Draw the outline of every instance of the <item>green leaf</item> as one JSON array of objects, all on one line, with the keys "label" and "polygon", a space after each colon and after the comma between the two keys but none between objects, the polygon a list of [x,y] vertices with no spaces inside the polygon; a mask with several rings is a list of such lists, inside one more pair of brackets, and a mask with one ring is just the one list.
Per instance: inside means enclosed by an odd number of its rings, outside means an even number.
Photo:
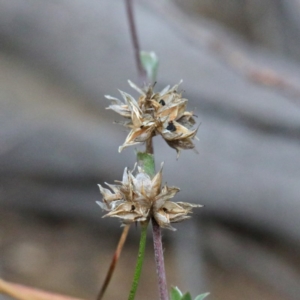
[{"label": "green leaf", "polygon": [[184,294],[181,299],[182,300],[192,300],[191,294],[189,292],[185,294]]},{"label": "green leaf", "polygon": [[136,154],[137,154],[137,159],[138,165],[142,167],[143,170],[144,168],[145,173],[149,175],[152,178],[155,174],[155,167],[154,158],[152,154],[141,152],[138,151]]},{"label": "green leaf", "polygon": [[199,295],[194,299],[196,300],[202,300],[207,297],[210,293],[204,293],[200,295]]},{"label": "green leaf", "polygon": [[152,81],[153,82],[155,82],[157,76],[158,66],[158,58],[155,52],[151,51],[151,52],[140,51],[140,59],[143,67],[147,74],[148,79]]},{"label": "green leaf", "polygon": [[182,298],[182,293],[178,287],[172,287],[170,297],[171,295],[171,300],[181,300]]}]

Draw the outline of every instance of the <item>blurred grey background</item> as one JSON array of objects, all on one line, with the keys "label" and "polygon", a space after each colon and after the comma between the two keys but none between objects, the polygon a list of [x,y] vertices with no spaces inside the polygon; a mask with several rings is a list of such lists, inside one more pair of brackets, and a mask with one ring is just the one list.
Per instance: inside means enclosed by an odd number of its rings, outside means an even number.
[{"label": "blurred grey background", "polygon": [[[189,109],[195,111],[201,125],[198,132],[197,153],[185,150],[177,161],[176,154],[157,136],[154,141],[157,165],[165,161],[164,181],[182,188],[176,199],[204,204],[205,208],[197,211],[191,220],[177,226],[177,233],[164,232],[164,240],[168,282],[195,294],[210,291],[212,300],[283,299],[288,300],[299,299],[300,287],[300,200],[300,142],[300,0],[163,0],[159,1],[135,0],[135,15],[142,50],[156,52],[160,60],[156,89],[183,81],[184,97],[189,98]],[[133,148],[127,148],[120,154],[116,151],[126,137],[126,130],[112,122],[121,118],[104,108],[108,105],[105,94],[120,97],[117,88],[137,96],[126,83],[128,79],[138,82],[124,0],[68,0],[54,1],[18,0],[0,0],[0,271],[0,276],[6,279],[91,299],[96,296],[121,232],[117,220],[101,220],[102,212],[94,203],[101,198],[96,184],[120,179],[124,168],[133,166],[135,160]],[[105,299],[126,299],[130,287],[138,243],[138,230],[132,228],[111,287]],[[137,299],[157,299],[157,292],[151,237],[149,233],[148,253]]]}]

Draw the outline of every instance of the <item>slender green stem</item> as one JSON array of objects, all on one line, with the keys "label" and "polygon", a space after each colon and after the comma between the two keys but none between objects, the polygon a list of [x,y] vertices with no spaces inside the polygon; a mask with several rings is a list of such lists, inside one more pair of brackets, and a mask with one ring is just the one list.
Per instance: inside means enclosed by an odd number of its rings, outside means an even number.
[{"label": "slender green stem", "polygon": [[148,222],[146,222],[141,224],[141,234],[137,261],[135,270],[134,277],[133,281],[128,300],[133,300],[135,297],[141,273],[143,263],[144,259],[146,242],[147,232]]},{"label": "slender green stem", "polygon": [[[128,300],[133,300],[135,296],[137,289],[139,280],[141,273],[145,252],[146,238],[148,223],[150,222],[146,221],[148,222],[141,223],[141,234],[139,248],[138,256],[133,281]],[[137,160],[138,164],[151,178],[154,177],[155,173],[155,165],[153,155],[148,153],[142,152],[138,152],[136,154],[137,156]]]}]

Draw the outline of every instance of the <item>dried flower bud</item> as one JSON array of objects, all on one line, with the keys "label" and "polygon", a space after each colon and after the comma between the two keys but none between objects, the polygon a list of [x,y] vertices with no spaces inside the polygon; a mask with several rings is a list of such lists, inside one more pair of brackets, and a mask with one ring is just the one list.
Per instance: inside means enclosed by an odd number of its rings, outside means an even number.
[{"label": "dried flower bud", "polygon": [[154,217],[160,227],[175,230],[169,223],[179,222],[184,220],[190,218],[189,214],[192,213],[192,208],[197,207],[202,207],[202,205],[193,204],[182,202],[177,202],[177,203],[170,201],[179,190],[179,188],[166,186],[161,187],[162,179],[162,166],[159,172],[155,175],[153,179],[140,168],[138,167],[135,177],[132,171],[124,170],[123,178],[121,182],[117,181],[115,185],[106,184],[111,190],[104,188],[99,184],[100,191],[103,197],[103,202],[96,202],[101,206],[100,207],[109,212],[103,217],[115,217],[121,219],[123,224],[129,224],[135,222],[142,222]]},{"label": "dried flower bud", "polygon": [[129,146],[145,142],[149,139],[158,134],[162,136],[169,145],[177,151],[178,155],[182,149],[190,149],[194,148],[193,140],[197,134],[197,129],[191,130],[195,123],[193,116],[193,112],[186,112],[187,99],[183,98],[181,94],[177,92],[178,87],[181,82],[172,87],[168,86],[158,93],[153,93],[153,86],[149,86],[145,92],[130,81],[128,81],[130,86],[137,91],[141,95],[137,101],[130,95],[121,91],[120,92],[125,102],[124,103],[118,99],[110,96],[105,97],[113,102],[108,108],[128,119],[123,125],[131,129],[123,145],[119,147],[119,152]]}]

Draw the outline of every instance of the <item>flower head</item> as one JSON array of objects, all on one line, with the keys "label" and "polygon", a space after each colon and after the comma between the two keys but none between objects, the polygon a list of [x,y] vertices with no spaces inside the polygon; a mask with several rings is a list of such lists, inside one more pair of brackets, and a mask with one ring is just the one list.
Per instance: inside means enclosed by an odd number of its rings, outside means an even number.
[{"label": "flower head", "polygon": [[103,202],[96,202],[101,206],[100,207],[108,212],[104,217],[115,217],[121,219],[123,224],[129,224],[135,222],[142,222],[148,220],[152,217],[156,220],[160,227],[175,230],[169,223],[179,222],[184,220],[190,218],[189,214],[192,213],[192,208],[197,207],[202,207],[202,205],[193,204],[184,202],[174,202],[170,201],[180,189],[176,187],[161,186],[162,178],[162,166],[158,173],[151,179],[139,166],[135,176],[126,168],[124,172],[122,181],[116,181],[115,185],[105,184],[111,189],[107,189],[99,185],[100,191],[103,197]]},{"label": "flower head", "polygon": [[118,99],[107,95],[106,98],[112,101],[108,108],[118,113],[127,119],[123,125],[131,129],[123,145],[119,147],[119,152],[129,146],[145,142],[149,139],[156,135],[161,135],[169,145],[177,151],[178,155],[182,149],[190,149],[194,148],[193,138],[194,139],[198,129],[191,129],[195,123],[193,116],[193,112],[186,112],[187,99],[182,98],[182,94],[177,92],[178,87],[181,82],[172,87],[168,86],[158,93],[153,93],[153,86],[149,86],[145,91],[138,87],[130,81],[128,81],[130,86],[134,89],[141,95],[137,101],[130,95],[120,90],[120,92],[125,102],[124,103]]}]

